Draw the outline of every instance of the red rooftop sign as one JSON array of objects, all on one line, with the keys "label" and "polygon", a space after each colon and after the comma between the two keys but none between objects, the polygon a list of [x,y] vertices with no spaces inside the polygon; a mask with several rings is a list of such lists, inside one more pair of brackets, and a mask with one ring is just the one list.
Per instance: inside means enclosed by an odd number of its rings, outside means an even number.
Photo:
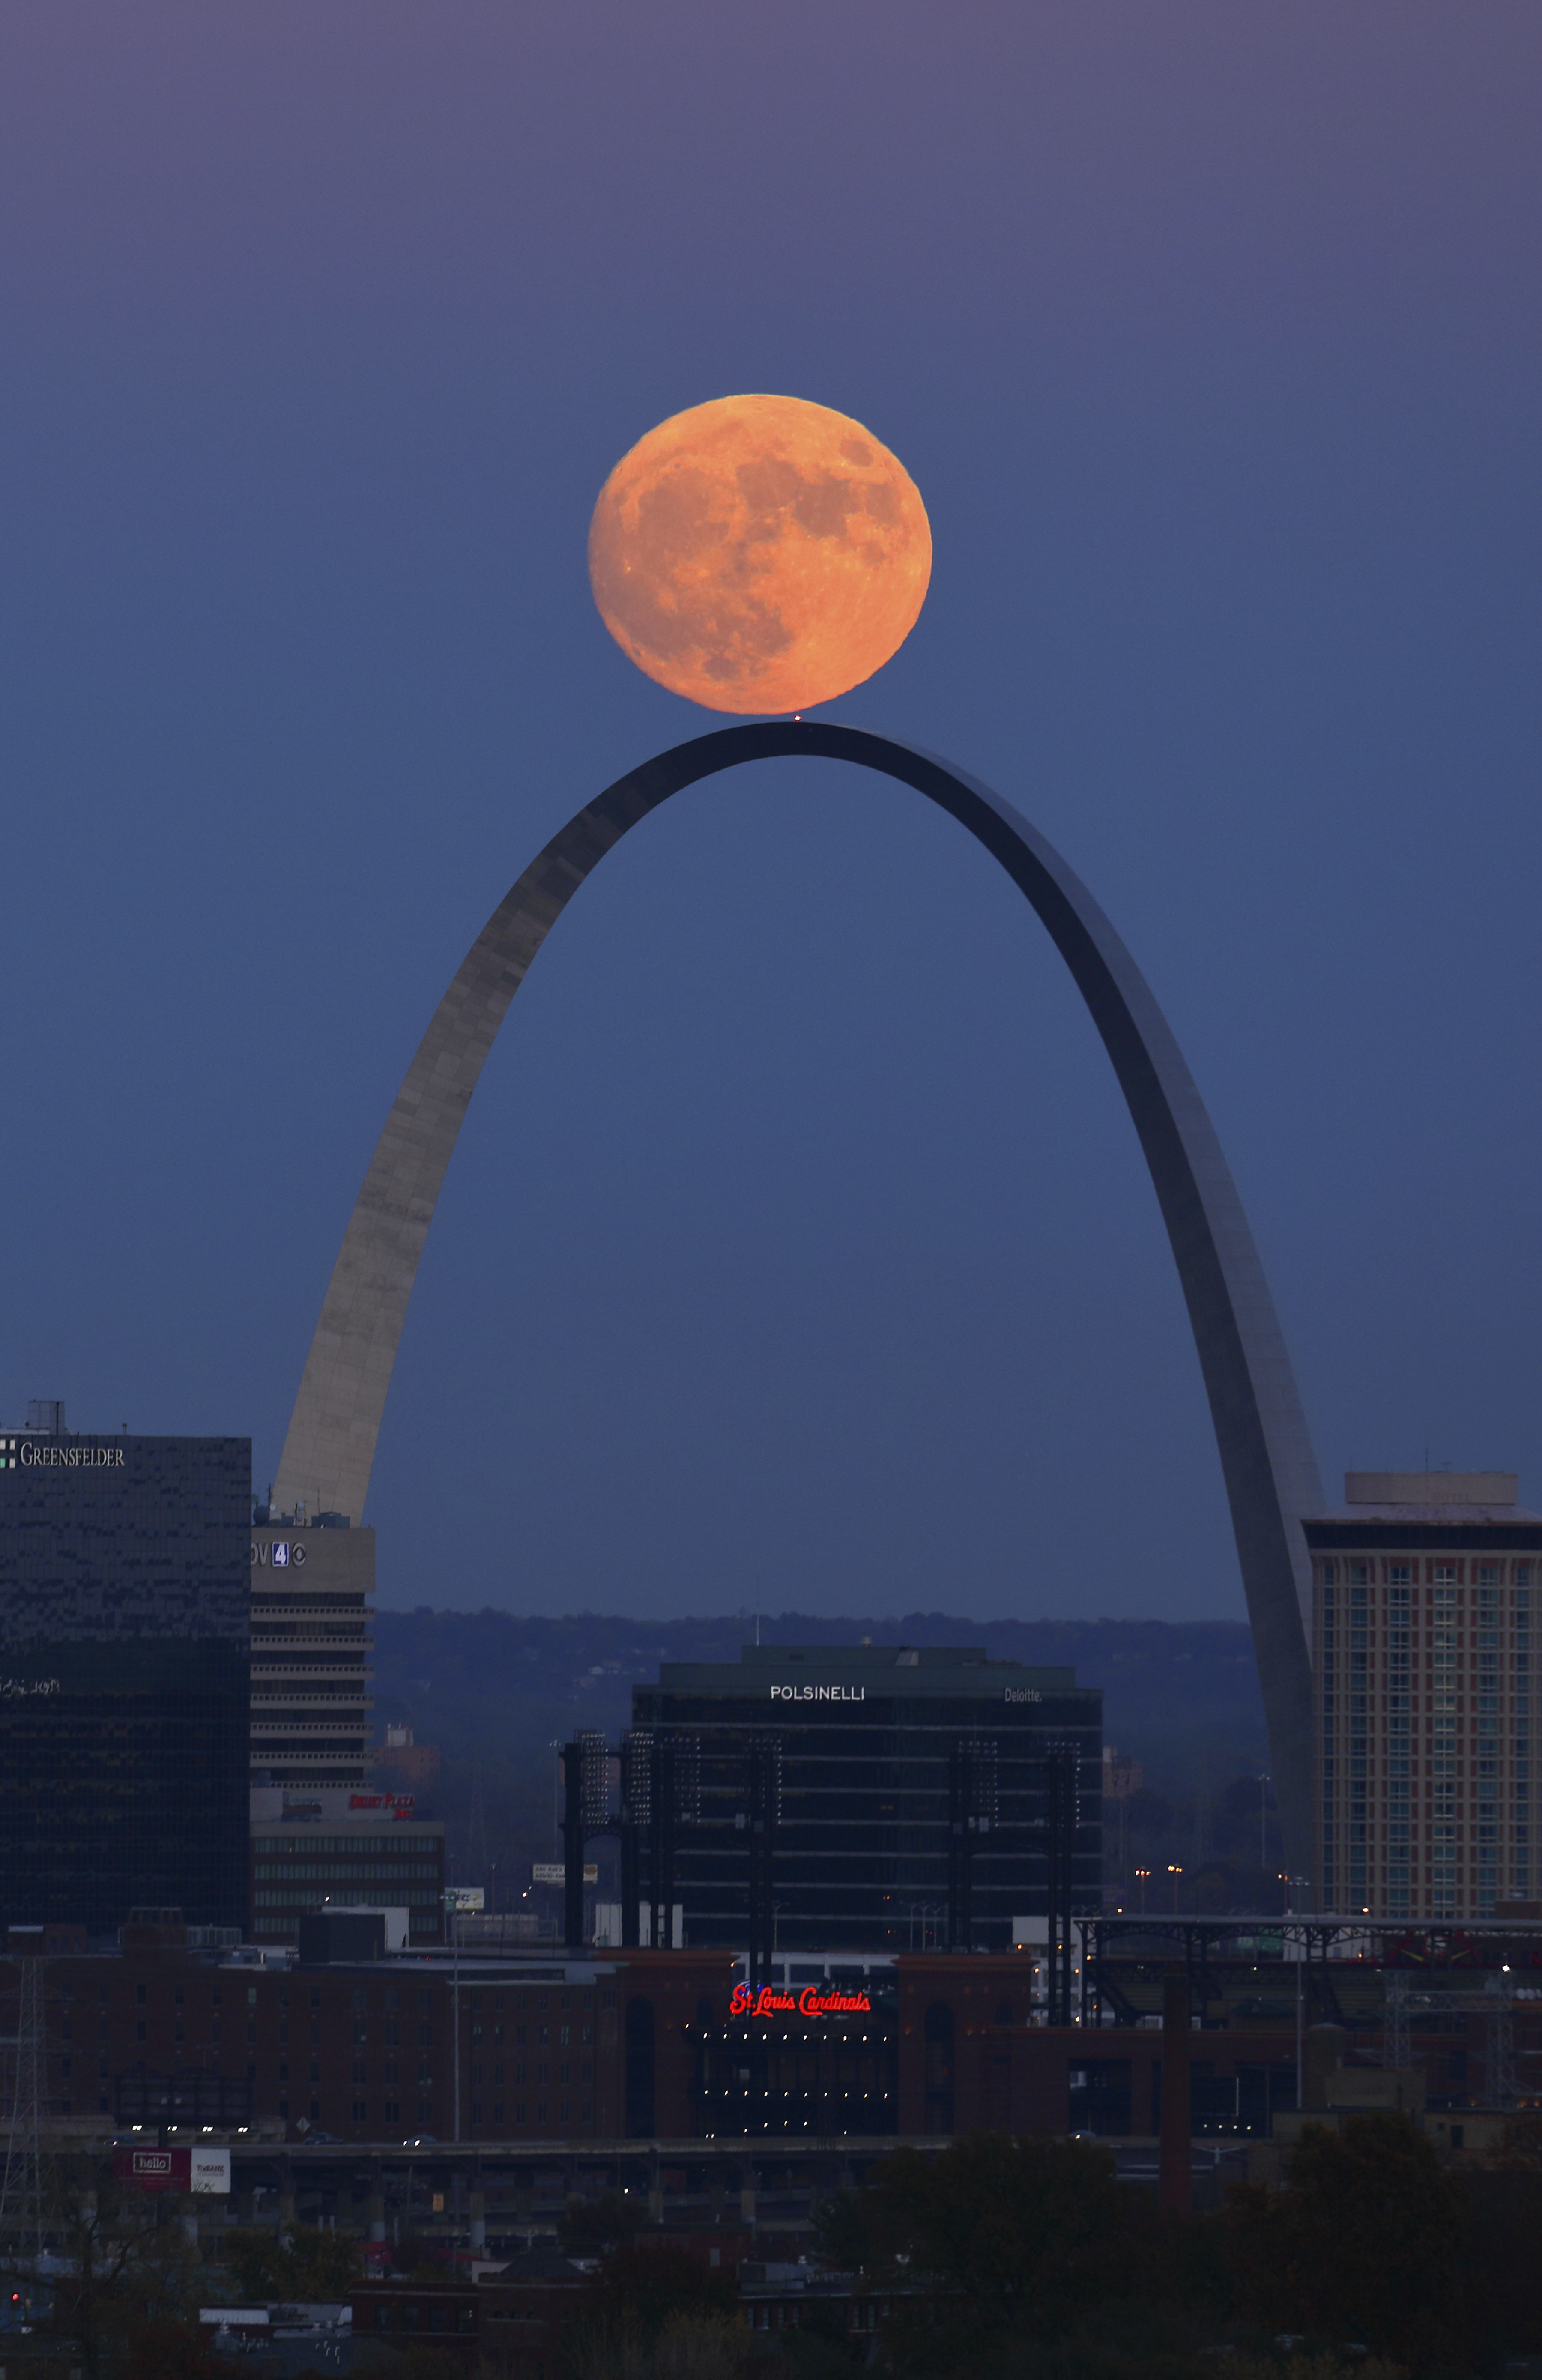
[{"label": "red rooftop sign", "polygon": [[871,2001],[867,1992],[849,1993],[811,1985],[797,1993],[765,1985],[757,1993],[747,1984],[735,1985],[729,2006],[730,2019],[796,2012],[804,2016],[842,2016],[871,2013]]}]

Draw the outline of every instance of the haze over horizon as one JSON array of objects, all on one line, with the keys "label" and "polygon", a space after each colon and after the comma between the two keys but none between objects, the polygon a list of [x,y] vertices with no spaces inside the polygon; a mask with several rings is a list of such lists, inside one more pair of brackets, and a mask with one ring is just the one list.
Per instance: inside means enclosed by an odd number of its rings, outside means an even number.
[{"label": "haze over horizon", "polygon": [[[4,1105],[0,1420],[62,1395],[73,1427],[251,1434],[260,1491],[277,1452],[343,1225],[410,1053],[474,934],[547,835],[623,770],[720,722],[640,678],[606,637],[585,580],[589,514],[616,458],[666,414],[735,390],[796,394],[870,423],[920,489],[936,544],[926,611],[892,664],[828,713],[941,750],[1017,805],[1064,853],[1130,946],[1187,1056],[1240,1186],[1293,1354],[1330,1503],[1344,1468],[1511,1468],[1540,1506],[1535,1043],[1541,1003],[1536,267],[1542,19],[1514,0],[1463,17],[1422,0],[1240,13],[1209,0],[952,9],[897,0],[880,22],[787,1],[770,53],[759,18],[687,0],[549,12],[382,1],[17,6],[0,22],[5,637]],[[781,762],[677,797],[605,864],[551,936],[490,1061],[446,1184],[409,1315],[370,1492],[382,1606],[671,1615],[748,1607],[1241,1619],[1236,1560],[1196,1358],[1158,1208],[1105,1054],[1040,928],[984,854],[915,795],[821,764]]]}]

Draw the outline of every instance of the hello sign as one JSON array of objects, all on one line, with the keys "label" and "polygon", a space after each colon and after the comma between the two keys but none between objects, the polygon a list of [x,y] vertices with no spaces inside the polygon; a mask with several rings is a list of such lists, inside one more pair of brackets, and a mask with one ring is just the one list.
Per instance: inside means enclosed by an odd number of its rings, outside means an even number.
[{"label": "hello sign", "polygon": [[746,1983],[734,1987],[728,2012],[730,2019],[795,2013],[807,2017],[871,2014],[871,2000],[866,1992],[849,1993],[816,1985],[806,1986],[797,1994],[771,1985],[761,1986],[758,1992]]}]

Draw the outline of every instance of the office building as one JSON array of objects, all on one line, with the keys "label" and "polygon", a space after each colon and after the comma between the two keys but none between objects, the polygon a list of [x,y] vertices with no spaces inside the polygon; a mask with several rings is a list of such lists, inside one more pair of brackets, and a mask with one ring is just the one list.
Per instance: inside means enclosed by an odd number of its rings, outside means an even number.
[{"label": "office building", "polygon": [[251,1531],[250,1935],[263,1946],[295,1945],[302,1914],[322,1905],[386,1904],[407,1909],[411,1942],[424,1946],[443,1939],[443,1827],[418,1817],[415,1792],[371,1773],[373,1529],[354,1527],[338,1515],[274,1514],[261,1507]]},{"label": "office building", "polygon": [[633,1688],[634,1738],[674,1747],[671,1892],[689,1947],[750,1941],[758,1859],[767,1915],[759,1956],[790,1949],[903,1950],[938,1940],[960,1948],[1008,1950],[1015,1941],[1043,1940],[1052,1894],[1067,1913],[1100,1905],[1101,1694],[1063,1668],[1033,1669],[988,1658],[983,1648],[889,1646],[745,1647],[740,1663],[664,1664],[657,1684]]},{"label": "office building", "polygon": [[361,1793],[368,1783],[375,1543],[373,1529],[350,1527],[325,1514],[313,1521],[268,1514],[263,1507],[249,1534],[251,1650],[250,1758],[252,1783],[310,1800],[321,1788]]},{"label": "office building", "polygon": [[249,1443],[248,1439],[69,1433],[62,1403],[33,1405],[26,1428],[0,1435],[0,1908],[5,1924],[79,1923],[94,1937],[114,1933],[136,1905],[176,1905],[194,1925],[240,1926],[246,1900]]},{"label": "office building", "polygon": [[427,1945],[442,1940],[445,1863],[443,1825],[414,1819],[409,1796],[397,1811],[383,1807],[389,1798],[377,1794],[346,1794],[331,1788],[307,1804],[291,1802],[286,1815],[277,1788],[252,1795],[250,1932],[252,1942],[263,1947],[297,1944],[301,1916],[325,1903],[336,1908],[384,1905],[407,1911],[409,1945]]},{"label": "office building", "polygon": [[1344,1508],[1305,1523],[1312,1560],[1323,1905],[1326,1909],[1455,1923],[1488,1917],[1507,1900],[1527,1900],[1538,1888],[1530,1660],[1532,1611],[1542,1552],[1542,1516],[1517,1506],[1515,1475],[1437,1473],[1347,1475]]},{"label": "office building", "polygon": [[417,1743],[411,1725],[406,1722],[391,1722],[385,1728],[382,1741],[371,1753],[370,1768],[375,1784],[382,1790],[415,1792],[431,1784],[443,1765],[439,1747]]}]

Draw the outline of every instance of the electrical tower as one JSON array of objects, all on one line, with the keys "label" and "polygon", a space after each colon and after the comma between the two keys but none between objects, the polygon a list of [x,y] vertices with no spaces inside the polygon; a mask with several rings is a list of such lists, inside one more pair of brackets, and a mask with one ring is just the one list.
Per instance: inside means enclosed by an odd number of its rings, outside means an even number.
[{"label": "electrical tower", "polygon": [[43,2185],[42,2143],[45,2079],[45,2048],[43,2021],[43,1960],[24,1955],[18,1959],[18,2006],[13,2087],[4,2177],[0,2183],[0,2245],[11,2246],[18,2256],[42,2252]]}]

